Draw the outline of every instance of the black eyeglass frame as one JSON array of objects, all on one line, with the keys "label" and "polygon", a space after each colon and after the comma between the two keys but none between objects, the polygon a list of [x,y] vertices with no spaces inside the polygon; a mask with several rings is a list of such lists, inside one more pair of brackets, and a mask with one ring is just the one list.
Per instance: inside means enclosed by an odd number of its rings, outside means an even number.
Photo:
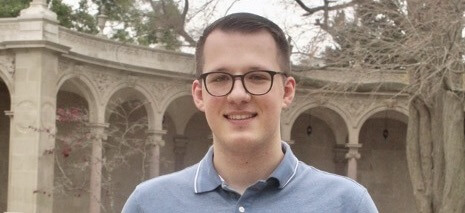
[{"label": "black eyeglass frame", "polygon": [[[244,89],[247,93],[252,95],[259,96],[267,94],[271,89],[273,87],[274,81],[274,76],[278,74],[280,74],[284,76],[285,77],[289,77],[286,73],[274,71],[266,70],[255,70],[248,72],[241,75],[233,75],[229,73],[223,72],[209,72],[201,74],[198,78],[198,80],[204,81],[203,85],[205,86],[207,92],[211,95],[215,97],[223,97],[229,95],[232,91],[234,87],[236,80],[236,78],[240,78],[242,85]],[[245,85],[244,77],[248,74],[253,72],[265,72],[269,74],[271,78],[271,82],[269,87],[266,92],[257,94],[255,93],[250,92]],[[213,74],[215,73],[219,73],[229,75],[232,79],[232,84],[230,89],[226,94],[222,95],[214,95],[209,91],[207,86],[206,83],[206,79],[209,74]]]}]

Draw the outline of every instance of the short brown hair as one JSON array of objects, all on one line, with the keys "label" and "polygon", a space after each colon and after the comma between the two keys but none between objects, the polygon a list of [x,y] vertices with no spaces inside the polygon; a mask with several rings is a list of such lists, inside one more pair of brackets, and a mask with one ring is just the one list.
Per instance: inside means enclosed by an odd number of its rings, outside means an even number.
[{"label": "short brown hair", "polygon": [[198,77],[202,74],[204,62],[203,53],[205,43],[207,38],[214,30],[218,29],[225,32],[238,32],[246,34],[256,33],[260,31],[264,30],[271,34],[277,46],[281,68],[283,73],[290,74],[290,48],[288,42],[284,33],[280,27],[271,21],[261,16],[249,13],[234,13],[221,18],[209,25],[203,32],[202,36],[199,38],[195,52],[196,60],[196,77]]}]

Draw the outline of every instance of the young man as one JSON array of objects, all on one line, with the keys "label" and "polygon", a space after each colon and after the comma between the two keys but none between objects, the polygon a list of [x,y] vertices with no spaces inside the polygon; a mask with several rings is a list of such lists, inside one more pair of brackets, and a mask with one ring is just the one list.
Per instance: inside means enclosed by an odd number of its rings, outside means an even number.
[{"label": "young man", "polygon": [[375,205],[364,187],[347,178],[323,172],[298,161],[287,144],[281,141],[280,128],[280,111],[291,104],[295,93],[295,80],[290,75],[290,50],[284,34],[276,24],[262,17],[246,13],[237,13],[221,18],[206,28],[198,43],[196,51],[197,72],[198,78],[192,83],[192,93],[196,107],[204,112],[213,134],[213,145],[202,160],[198,164],[175,173],[155,178],[139,185],[129,198],[123,209],[123,213],[178,212],[362,212],[368,213],[377,212]]}]

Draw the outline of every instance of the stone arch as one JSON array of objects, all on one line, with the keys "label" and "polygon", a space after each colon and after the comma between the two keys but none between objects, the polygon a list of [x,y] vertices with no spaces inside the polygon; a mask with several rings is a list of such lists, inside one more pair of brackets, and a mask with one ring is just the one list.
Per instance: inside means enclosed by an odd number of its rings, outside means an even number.
[{"label": "stone arch", "polygon": [[192,116],[198,111],[194,104],[192,97],[188,95],[182,93],[178,93],[177,95],[172,97],[170,103],[165,109],[164,107],[163,115],[171,117],[175,125],[177,131],[176,134],[180,135],[184,134],[187,123]]},{"label": "stone arch", "polygon": [[191,91],[185,90],[176,90],[178,91],[174,91],[166,95],[167,98],[166,98],[161,102],[159,106],[159,110],[161,114],[165,114],[169,106],[176,100],[185,96],[190,96],[192,100],[192,96]]},{"label": "stone arch", "polygon": [[103,100],[103,107],[105,110],[105,117],[104,119],[107,123],[109,118],[108,110],[109,106],[111,108],[111,104],[112,99],[116,98],[120,98],[124,100],[137,99],[141,100],[145,100],[144,105],[147,114],[148,122],[148,128],[152,130],[155,126],[156,121],[155,120],[155,115],[156,117],[155,111],[157,104],[153,101],[155,100],[147,89],[142,85],[137,84],[133,85],[129,85],[126,81],[115,86],[108,94]]},{"label": "stone arch", "polygon": [[361,125],[367,121],[365,120],[367,120],[375,114],[379,112],[389,110],[396,111],[408,117],[408,109],[400,106],[388,107],[390,106],[377,106],[379,107],[372,108],[365,112],[359,119],[354,122],[356,128],[361,128]]},{"label": "stone arch", "polygon": [[166,143],[164,147],[162,147],[160,157],[165,162],[164,169],[165,173],[179,170],[184,168],[184,156],[190,152],[187,148],[192,141],[185,133],[188,123],[193,115],[197,113],[198,111],[194,104],[192,97],[188,94],[183,92],[178,92],[169,98],[170,102],[164,102],[169,104],[164,108],[163,119],[163,129],[167,130],[167,131],[163,138]]},{"label": "stone arch", "polygon": [[[296,120],[301,114],[313,108],[320,107],[326,108],[330,110],[335,113],[335,115],[339,116],[342,120],[345,126],[346,131],[350,125],[351,126],[352,122],[347,113],[343,109],[332,103],[326,103],[321,105],[315,102],[307,102],[297,106],[295,110],[291,111],[290,113],[286,115],[287,119],[284,120],[284,126],[282,129],[282,136],[284,140],[290,140],[292,127],[293,127]],[[337,140],[340,141],[340,139]]]},{"label": "stone arch", "polygon": [[5,67],[0,64],[0,82],[3,82],[6,86],[6,87],[10,94],[10,98],[14,92],[14,88],[12,84],[13,80],[10,75],[8,75],[6,67]]},{"label": "stone arch", "polygon": [[98,106],[99,100],[101,99],[92,83],[90,79],[84,75],[76,74],[72,73],[70,74],[66,74],[60,77],[57,84],[57,89],[58,87],[57,94],[62,88],[65,84],[65,90],[73,90],[74,93],[76,93],[82,97],[87,101],[89,113],[89,122],[98,122],[99,113]]},{"label": "stone arch", "polygon": [[346,143],[348,135],[348,128],[344,120],[340,114],[325,106],[311,105],[311,107],[302,112],[294,121],[291,130],[291,137],[293,141],[293,148],[294,152],[299,159],[322,170],[343,175],[345,174],[345,168],[344,147]]},{"label": "stone arch", "polygon": [[119,83],[112,91],[105,101],[105,122],[109,124],[107,139],[103,143],[103,157],[105,161],[102,166],[102,182],[107,183],[102,185],[102,205],[108,212],[120,212],[127,198],[140,181],[149,178],[149,166],[150,157],[147,144],[148,132],[152,127],[154,122],[153,99],[145,88],[138,84],[132,85],[125,83]]},{"label": "stone arch", "polygon": [[[398,109],[386,107],[379,107],[369,111],[366,115],[371,116],[363,116],[363,123],[361,123],[358,141],[362,146],[359,150],[361,157],[357,162],[357,167],[358,181],[368,189],[375,202],[380,209],[390,210],[387,212],[415,212],[415,204],[409,201],[414,200],[413,191],[410,180],[406,156],[406,139],[408,120],[408,115]],[[396,206],[391,204],[396,202]]]},{"label": "stone arch", "polygon": [[203,157],[213,142],[212,133],[210,127],[209,128],[204,112],[198,111],[190,117],[185,130],[184,134],[187,138],[188,142],[186,146],[186,151],[183,163],[183,166],[186,167],[190,166],[200,161]]},{"label": "stone arch", "polygon": [[0,188],[3,190],[0,190],[0,212],[6,212],[7,208],[8,190],[9,158],[10,136],[10,118],[3,112],[11,110],[11,94],[7,84],[5,83],[0,75]]}]

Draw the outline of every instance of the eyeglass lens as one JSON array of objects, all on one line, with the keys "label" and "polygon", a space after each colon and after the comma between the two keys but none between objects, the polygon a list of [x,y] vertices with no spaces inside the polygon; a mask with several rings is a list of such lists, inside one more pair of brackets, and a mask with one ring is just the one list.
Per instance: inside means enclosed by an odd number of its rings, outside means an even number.
[{"label": "eyeglass lens", "polygon": [[228,73],[216,72],[208,73],[205,78],[205,83],[207,90],[211,95],[216,96],[224,96],[228,94],[232,91],[235,82],[235,78],[240,77],[243,85],[246,91],[254,95],[262,95],[268,92],[272,85],[273,79],[273,73],[265,71],[254,71],[241,75],[234,76]]}]

